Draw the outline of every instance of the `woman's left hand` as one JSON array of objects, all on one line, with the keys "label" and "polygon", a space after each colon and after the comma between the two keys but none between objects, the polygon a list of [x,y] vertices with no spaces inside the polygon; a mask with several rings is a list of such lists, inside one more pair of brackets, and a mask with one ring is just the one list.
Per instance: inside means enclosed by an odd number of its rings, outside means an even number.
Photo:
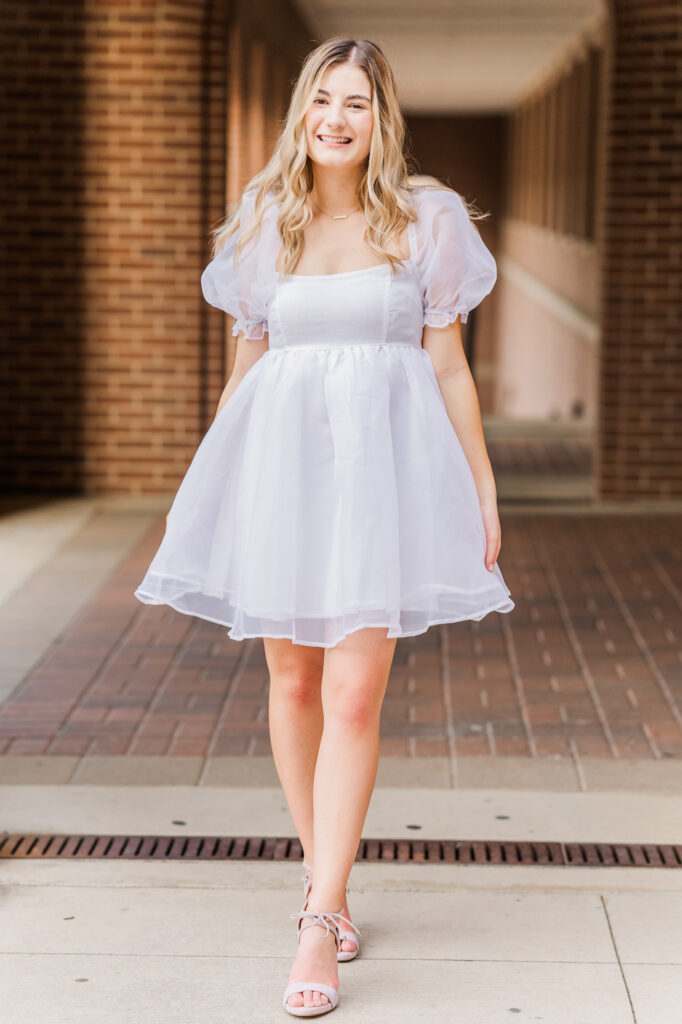
[{"label": "woman's left hand", "polygon": [[496,496],[479,500],[486,538],[486,549],[484,562],[487,569],[492,572],[501,547],[501,531]]}]

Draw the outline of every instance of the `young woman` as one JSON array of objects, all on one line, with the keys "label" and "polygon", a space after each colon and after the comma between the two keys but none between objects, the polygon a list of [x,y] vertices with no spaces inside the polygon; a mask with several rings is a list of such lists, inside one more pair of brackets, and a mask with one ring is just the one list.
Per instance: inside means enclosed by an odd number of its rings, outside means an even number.
[{"label": "young woman", "polygon": [[200,278],[206,301],[232,315],[238,345],[233,372],[169,512],[165,536],[135,595],[143,602],[161,604],[226,625],[232,638],[263,637],[270,680],[269,723],[274,760],[304,853],[306,901],[298,917],[298,946],[282,1005],[292,1015],[311,1016],[331,1011],[338,1003],[338,962],[358,955],[360,934],[350,920],[346,885],[357,851],[378,765],[380,712],[397,638],[424,633],[432,624],[478,619],[492,611],[508,612],[515,606],[496,562],[501,544],[495,485],[485,446],[476,392],[461,345],[460,324],[495,284],[496,266],[458,193],[444,187],[413,187],[403,153],[404,127],[392,71],[380,49],[369,41],[333,38],[308,55],[296,84],[281,136],[269,164],[246,187],[238,211],[215,231],[213,258]]}]

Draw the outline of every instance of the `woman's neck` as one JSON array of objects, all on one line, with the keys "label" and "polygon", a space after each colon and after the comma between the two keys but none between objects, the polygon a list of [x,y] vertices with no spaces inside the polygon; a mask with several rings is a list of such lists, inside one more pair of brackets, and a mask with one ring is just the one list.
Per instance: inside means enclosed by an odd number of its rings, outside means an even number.
[{"label": "woman's neck", "polygon": [[337,172],[329,168],[317,168],[314,173],[314,181],[312,191],[312,197],[319,208],[332,215],[342,215],[358,207],[357,190],[362,177],[362,172],[359,167],[357,175],[351,175],[346,169],[342,172]]}]

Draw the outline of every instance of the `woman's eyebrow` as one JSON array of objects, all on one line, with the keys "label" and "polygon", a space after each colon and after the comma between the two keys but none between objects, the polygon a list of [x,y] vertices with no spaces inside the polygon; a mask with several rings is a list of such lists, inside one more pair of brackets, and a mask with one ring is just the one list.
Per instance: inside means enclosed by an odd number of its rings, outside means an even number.
[{"label": "woman's eyebrow", "polygon": [[[353,94],[346,97],[346,99],[357,99],[366,100],[367,102],[371,102],[368,97],[358,94]],[[322,93],[328,96],[331,94],[328,91],[320,88],[317,93]]]}]

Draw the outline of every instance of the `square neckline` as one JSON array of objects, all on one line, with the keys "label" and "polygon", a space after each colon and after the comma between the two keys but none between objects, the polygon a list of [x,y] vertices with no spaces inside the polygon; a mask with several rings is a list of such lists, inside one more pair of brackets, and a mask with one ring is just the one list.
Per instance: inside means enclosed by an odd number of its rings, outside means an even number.
[{"label": "square neckline", "polygon": [[[360,274],[385,268],[391,265],[385,260],[383,263],[373,265],[369,267],[355,270],[325,274],[286,274],[281,271],[277,271],[278,277],[284,280],[295,279],[314,279],[316,280],[328,278],[337,278]],[[406,265],[408,261],[406,259],[403,264]]]},{"label": "square neckline", "polygon": [[[318,280],[328,278],[335,279],[333,278],[345,277],[373,271],[387,267],[391,270],[391,264],[385,260],[381,263],[372,265],[372,266],[349,271],[339,272],[328,274],[294,274],[290,273],[286,274],[282,271],[275,270],[278,280],[302,280],[309,279]],[[412,234],[414,222],[409,221],[407,225],[408,233],[408,256],[400,262],[399,269],[407,270],[414,262],[414,248]],[[281,246],[277,257],[278,258],[281,251]]]}]

